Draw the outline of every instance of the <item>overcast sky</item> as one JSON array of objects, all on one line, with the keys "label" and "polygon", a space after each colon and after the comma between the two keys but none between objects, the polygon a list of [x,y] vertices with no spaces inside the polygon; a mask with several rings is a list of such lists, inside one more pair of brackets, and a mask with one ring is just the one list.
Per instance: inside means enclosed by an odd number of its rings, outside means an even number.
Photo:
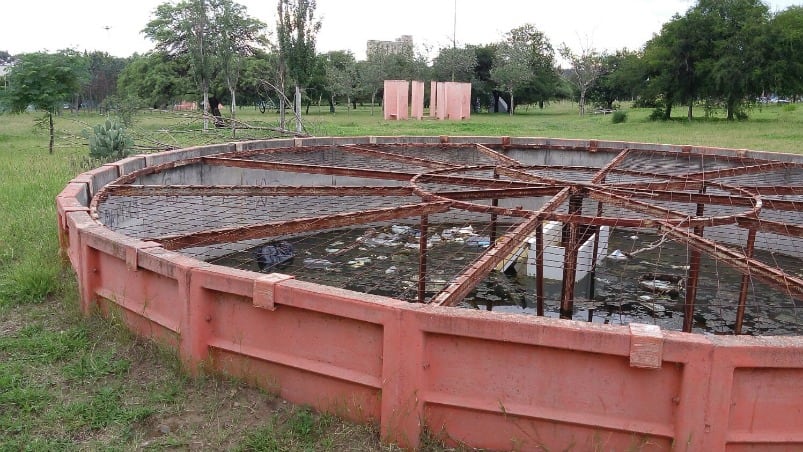
[{"label": "overcast sky", "polygon": [[[318,0],[317,14],[324,20],[317,44],[318,51],[351,50],[358,59],[364,59],[366,43],[369,39],[392,40],[403,34],[412,34],[417,49],[424,51],[450,46],[454,35],[458,46],[469,44],[486,44],[501,40],[504,32],[530,22],[545,33],[556,49],[563,41],[576,50],[582,46],[611,51],[622,48],[639,49],[676,13],[682,14],[696,2],[691,0],[431,0]],[[158,4],[165,0],[5,0],[0,8],[3,19],[0,28],[0,48],[13,54],[41,51],[51,52],[67,48],[79,50],[98,50],[122,57],[151,50],[153,45],[141,32]],[[274,29],[276,0],[240,0],[248,9],[250,15],[267,23],[270,29]],[[772,0],[766,2],[772,11],[782,10],[791,5],[801,5],[799,0]]]}]

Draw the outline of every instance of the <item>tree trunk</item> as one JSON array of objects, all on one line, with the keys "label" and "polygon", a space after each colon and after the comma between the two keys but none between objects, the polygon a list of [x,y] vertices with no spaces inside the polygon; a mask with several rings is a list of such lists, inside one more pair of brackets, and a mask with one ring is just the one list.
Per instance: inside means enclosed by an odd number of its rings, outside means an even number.
[{"label": "tree trunk", "polygon": [[514,99],[513,92],[511,89],[510,94],[510,103],[508,111],[510,116],[512,116],[514,111]]},{"label": "tree trunk", "polygon": [[334,95],[332,95],[329,99],[329,108],[330,114],[334,114],[335,112],[334,99]]},{"label": "tree trunk", "polygon": [[204,115],[203,114],[204,119],[203,124],[203,131],[207,133],[209,126],[209,117],[210,113],[209,102],[209,97],[208,88],[204,82],[203,91]]},{"label": "tree trunk", "polygon": [[690,123],[692,121],[693,117],[693,102],[690,101],[688,106],[687,115],[687,119]]},{"label": "tree trunk", "polygon": [[350,114],[349,108],[350,102],[351,104],[351,99],[349,95],[347,95],[347,102],[346,107],[347,111],[347,115]]},{"label": "tree trunk", "polygon": [[301,120],[301,93],[299,85],[295,84],[295,97],[294,101],[295,105],[295,129],[296,133],[302,133],[303,128]]},{"label": "tree trunk", "polygon": [[280,129],[285,130],[285,107],[286,109],[285,103],[284,96],[280,96],[279,101],[279,117]]},{"label": "tree trunk", "polygon": [[236,107],[237,109],[236,102],[236,96],[235,89],[231,88],[230,90],[231,98],[231,118],[232,138],[236,138]]},{"label": "tree trunk", "polygon": [[375,115],[374,114],[374,109],[376,92],[377,91],[373,91],[371,97],[371,116]]},{"label": "tree trunk", "polygon": [[54,140],[55,136],[54,129],[54,123],[53,114],[51,110],[48,115],[49,119],[49,135],[50,133],[49,142],[49,153],[52,154],[54,153]]},{"label": "tree trunk", "polygon": [[578,104],[579,110],[579,114],[580,116],[584,116],[585,112],[585,97],[586,93],[585,90],[581,90],[580,92],[579,105]]}]

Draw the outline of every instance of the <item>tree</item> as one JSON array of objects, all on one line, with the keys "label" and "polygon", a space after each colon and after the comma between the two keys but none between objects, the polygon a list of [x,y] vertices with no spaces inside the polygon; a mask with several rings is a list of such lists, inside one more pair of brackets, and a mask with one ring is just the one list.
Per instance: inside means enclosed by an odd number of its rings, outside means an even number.
[{"label": "tree", "polygon": [[315,18],[316,0],[279,0],[277,8],[278,15],[277,28],[277,36],[279,52],[281,77],[281,89],[284,90],[284,75],[295,87],[296,132],[301,132],[300,114],[301,87],[306,85],[314,68],[316,55],[315,48],[316,36],[321,26],[321,21]]},{"label": "tree", "polygon": [[54,116],[64,103],[70,102],[79,91],[82,85],[88,78],[88,73],[84,59],[80,58],[77,53],[69,50],[54,54],[38,53],[18,55],[16,64],[12,67],[7,75],[8,86],[3,95],[3,101],[12,112],[20,113],[25,111],[30,106],[47,112],[45,118],[49,127],[49,153],[53,153],[55,137],[54,122]]},{"label": "tree", "polygon": [[488,45],[473,47],[477,62],[472,79],[472,93],[473,97],[479,97],[482,105],[487,107],[493,98],[493,108],[496,109],[498,105],[498,93],[495,89],[495,84],[491,76],[491,71],[493,67],[493,63],[496,57],[497,44],[490,44]]},{"label": "tree", "polygon": [[191,71],[203,95],[204,113],[204,131],[208,130],[209,102],[209,88],[215,72],[213,43],[211,32],[213,30],[206,0],[183,0],[176,4],[164,3],[158,6],[154,13],[155,18],[148,23],[142,32],[156,43],[155,48],[173,57],[187,56],[190,63]]},{"label": "tree", "polygon": [[560,49],[560,55],[571,63],[571,80],[578,91],[579,95],[578,104],[580,116],[585,115],[585,109],[586,97],[589,89],[600,75],[602,71],[602,65],[601,63],[603,55],[598,52],[594,49],[589,47],[581,47],[581,51],[578,55],[573,51],[564,43]]},{"label": "tree", "polygon": [[374,113],[374,107],[377,94],[383,89],[383,83],[386,78],[386,69],[388,57],[388,53],[371,53],[366,60],[358,62],[357,69],[361,82],[361,88],[365,95],[370,98],[371,108],[372,117]]},{"label": "tree", "polygon": [[0,51],[0,64],[4,64],[3,65],[12,63],[14,60],[14,56],[9,53],[10,52],[4,51]]},{"label": "tree", "polygon": [[475,67],[477,66],[477,55],[473,47],[467,46],[463,48],[450,47],[440,49],[438,56],[433,60],[432,67],[432,74],[433,78],[439,81],[444,81],[448,80],[462,82],[470,82],[474,76]]},{"label": "tree", "polygon": [[634,98],[639,90],[643,88],[643,84],[646,77],[646,72],[642,63],[639,53],[623,49],[612,54],[604,55],[601,62],[602,66],[602,72],[589,91],[588,99],[599,104],[604,108],[612,110],[614,101]]},{"label": "tree", "polygon": [[358,84],[358,79],[355,56],[349,51],[333,51],[321,56],[325,66],[326,88],[330,95],[329,105],[331,114],[335,112],[334,105],[336,95],[346,95],[347,112],[348,110],[348,104],[352,103]]},{"label": "tree", "polygon": [[691,121],[694,102],[700,94],[703,78],[699,74],[699,62],[707,51],[703,47],[699,37],[708,33],[699,28],[698,18],[687,14],[686,16],[675,15],[671,20],[663,25],[661,32],[645,45],[645,65],[649,82],[646,93],[648,97],[661,100],[658,104],[663,108],[663,119],[670,119],[673,106],[676,102],[687,103],[688,107],[687,117]]},{"label": "tree", "polygon": [[[264,96],[269,94],[260,90],[260,84],[265,78],[265,74],[275,74],[278,70],[278,55],[274,52],[269,52],[263,49],[256,49],[255,54],[243,59],[242,64],[241,76],[238,81],[238,88],[239,98],[244,100],[245,103],[255,104],[260,101],[267,100]],[[271,97],[271,102],[275,99]]]},{"label": "tree", "polygon": [[[213,24],[213,35],[217,38],[213,47],[221,67],[231,99],[231,115],[234,120],[236,116],[236,92],[243,61],[247,57],[255,54],[256,49],[267,44],[267,39],[262,32],[266,25],[259,20],[249,17],[244,6],[229,0],[210,0],[210,14]],[[232,133],[234,134],[235,126],[232,120]]]},{"label": "tree", "polygon": [[769,78],[768,85],[773,92],[781,96],[792,97],[794,101],[803,91],[803,6],[791,6],[785,10],[776,14],[770,22],[769,48],[768,53],[771,57],[768,67]]},{"label": "tree", "polygon": [[88,83],[83,87],[80,98],[76,107],[80,107],[80,102],[85,101],[92,106],[96,106],[101,105],[106,98],[117,94],[118,78],[120,74],[125,67],[127,62],[125,58],[114,57],[104,52],[95,51],[86,55],[90,79]]},{"label": "tree", "polygon": [[761,94],[762,84],[766,76],[764,69],[767,63],[764,39],[768,36],[769,12],[767,5],[758,0],[700,0],[698,5],[688,13],[698,30],[703,30],[707,33],[697,42],[704,46],[703,57],[698,65],[705,81],[703,88],[708,97],[722,99],[725,104],[728,119],[732,121],[746,100],[756,98]]},{"label": "tree", "polygon": [[145,104],[155,108],[165,108],[172,104],[178,99],[182,99],[190,93],[195,93],[190,73],[191,69],[187,57],[171,57],[162,51],[155,51],[144,55],[133,55],[120,74],[117,82],[118,94],[121,98],[132,99],[139,99]]},{"label": "tree", "polygon": [[512,115],[515,107],[514,96],[514,91],[528,81],[532,77],[532,73],[526,63],[525,56],[521,53],[521,49],[508,42],[503,42],[498,45],[493,67],[490,72],[491,77],[496,83],[498,87],[507,92],[510,96],[510,104],[508,110],[509,114]]},{"label": "tree", "polygon": [[506,89],[511,97],[510,113],[514,112],[515,106],[513,101],[514,91],[520,96],[530,101],[538,101],[540,105],[554,95],[558,80],[555,64],[555,56],[553,47],[544,34],[531,24],[526,24],[508,31],[505,36],[505,40],[497,46],[495,58],[491,75],[500,88]]},{"label": "tree", "polygon": [[526,63],[533,76],[518,90],[519,97],[526,102],[537,102],[542,109],[545,101],[555,96],[559,78],[556,68],[554,48],[544,33],[540,31],[532,24],[527,24],[513,29],[508,34],[508,40],[520,48]]}]

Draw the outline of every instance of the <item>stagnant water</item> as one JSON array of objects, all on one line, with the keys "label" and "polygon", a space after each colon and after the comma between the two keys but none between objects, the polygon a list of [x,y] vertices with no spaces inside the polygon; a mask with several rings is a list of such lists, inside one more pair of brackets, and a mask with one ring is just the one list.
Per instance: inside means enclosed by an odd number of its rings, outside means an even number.
[{"label": "stagnant water", "polygon": [[[297,279],[413,301],[417,298],[419,260],[417,231],[410,226],[383,225],[369,228],[329,231],[284,239],[293,246],[294,258],[278,267],[262,269],[294,275]],[[656,324],[665,329],[682,330],[685,292],[682,282],[663,295],[652,291],[639,282],[648,274],[659,274],[683,279],[686,275],[688,256],[686,246],[666,241],[659,247],[641,252],[627,260],[602,259],[595,272],[575,285],[574,319],[599,323],[625,325],[631,322]],[[733,334],[741,279],[740,273],[703,256],[694,316],[693,332],[714,334]],[[460,272],[485,250],[488,238],[458,225],[442,225],[430,229],[430,246],[427,257],[426,300],[443,288],[449,279]],[[803,330],[803,305],[788,295],[751,279],[742,333],[756,335],[800,335]],[[463,308],[492,310],[496,312],[536,314],[535,278],[525,274],[524,265],[520,262],[514,275],[495,271],[458,305]],[[615,228],[610,235],[608,251],[632,252],[660,239],[654,234]],[[258,271],[257,253],[261,246],[213,260],[217,264]],[[545,316],[559,317],[561,282],[556,280],[545,280]],[[764,260],[770,259],[788,272],[797,274],[803,271],[803,261],[785,256],[767,255]]]},{"label": "stagnant water", "polygon": [[[682,284],[665,294],[659,294],[647,289],[640,281],[647,274],[657,274],[685,278],[688,261],[687,249],[678,243],[665,242],[662,246],[639,254],[628,260],[602,259],[594,275],[589,275],[575,285],[575,297],[584,299],[574,303],[573,319],[599,323],[623,325],[632,322],[656,324],[666,329],[682,330],[685,299],[685,289]],[[703,256],[694,313],[693,332],[731,335],[734,331],[742,275],[729,267]],[[755,280],[749,280],[748,294],[742,333],[754,335],[803,335],[803,304],[776,289]],[[463,306],[496,311],[535,314],[535,279],[519,274],[513,276],[494,274],[471,295],[464,300]],[[609,242],[609,253],[619,250],[628,252],[660,239],[654,234],[624,230],[613,230]],[[559,317],[561,282],[553,280],[545,280],[545,316]],[[772,254],[772,260],[786,270],[796,274],[803,270],[803,260]],[[499,296],[500,293],[510,293],[508,299]]]}]

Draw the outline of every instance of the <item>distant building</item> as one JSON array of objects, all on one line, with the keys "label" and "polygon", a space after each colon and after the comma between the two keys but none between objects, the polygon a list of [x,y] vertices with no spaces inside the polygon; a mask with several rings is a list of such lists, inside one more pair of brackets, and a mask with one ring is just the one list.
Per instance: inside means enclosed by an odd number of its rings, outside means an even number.
[{"label": "distant building", "polygon": [[413,40],[412,35],[403,35],[393,41],[371,40],[367,40],[366,55],[369,57],[375,54],[413,54]]}]

